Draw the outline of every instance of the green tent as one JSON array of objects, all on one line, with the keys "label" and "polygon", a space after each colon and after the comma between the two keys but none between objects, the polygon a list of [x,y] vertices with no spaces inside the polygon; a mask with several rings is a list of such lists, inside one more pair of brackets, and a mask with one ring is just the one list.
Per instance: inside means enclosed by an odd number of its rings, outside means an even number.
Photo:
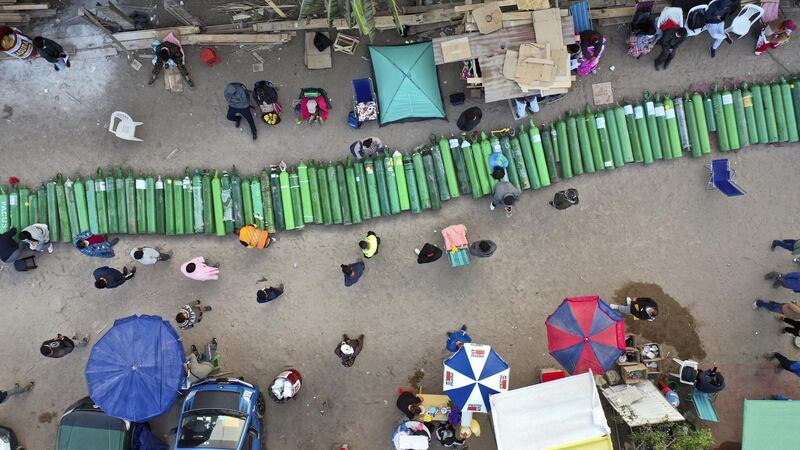
[{"label": "green tent", "polygon": [[370,46],[369,50],[376,83],[381,125],[401,121],[434,119],[445,119],[446,116],[439,87],[437,71],[434,59],[432,42],[392,46]]},{"label": "green tent", "polygon": [[766,400],[745,400],[744,407],[742,438],[742,450],[773,450],[797,448],[800,437],[800,429],[797,425],[800,421],[800,401]]}]

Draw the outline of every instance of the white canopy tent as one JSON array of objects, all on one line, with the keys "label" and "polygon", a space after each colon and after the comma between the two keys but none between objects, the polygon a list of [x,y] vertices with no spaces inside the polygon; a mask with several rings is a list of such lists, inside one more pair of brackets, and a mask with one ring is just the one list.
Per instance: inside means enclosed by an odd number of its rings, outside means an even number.
[{"label": "white canopy tent", "polygon": [[494,430],[498,450],[537,450],[553,449],[614,450],[610,438],[610,431],[600,401],[592,373],[581,374],[492,395],[490,399]]}]

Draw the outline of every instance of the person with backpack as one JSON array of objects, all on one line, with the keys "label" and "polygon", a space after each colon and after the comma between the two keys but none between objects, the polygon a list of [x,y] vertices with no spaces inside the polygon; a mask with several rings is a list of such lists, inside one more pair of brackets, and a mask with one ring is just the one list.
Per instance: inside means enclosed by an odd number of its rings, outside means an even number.
[{"label": "person with backpack", "polygon": [[236,128],[240,128],[241,119],[244,118],[249,124],[253,140],[257,140],[257,132],[254,119],[251,110],[250,93],[242,83],[236,82],[231,82],[226,87],[224,91],[224,96],[228,104],[226,119],[235,123]]}]

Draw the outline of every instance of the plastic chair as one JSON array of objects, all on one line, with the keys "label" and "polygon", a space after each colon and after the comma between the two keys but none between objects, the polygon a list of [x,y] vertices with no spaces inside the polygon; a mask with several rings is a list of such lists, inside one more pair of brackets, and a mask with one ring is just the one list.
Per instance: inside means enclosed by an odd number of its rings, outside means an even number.
[{"label": "plastic chair", "polygon": [[758,5],[750,4],[746,4],[742,8],[725,32],[730,32],[736,34],[739,39],[746,35],[749,31],[753,24],[757,22],[761,18],[764,13],[764,9]]},{"label": "plastic chair", "polygon": [[[116,111],[112,113],[109,125],[109,131],[118,137],[125,140],[142,142],[142,139],[135,137],[135,133],[136,127],[143,124],[142,122],[134,122],[132,118],[127,113],[119,111]],[[115,119],[119,119],[119,121],[115,128]]]},{"label": "plastic chair", "polygon": [[665,7],[662,11],[657,20],[656,25],[657,29],[661,29],[661,26],[669,20],[671,19],[674,22],[680,27],[684,26],[683,14],[683,10],[678,7]]},{"label": "plastic chair", "polygon": [[677,373],[670,372],[670,376],[677,377],[682,384],[694,385],[697,377],[698,369],[698,362],[691,360],[681,360],[673,357],[673,361],[679,365],[679,369]]},{"label": "plastic chair", "polygon": [[710,178],[707,187],[710,190],[715,188],[724,194],[729,197],[744,195],[746,192],[733,181],[736,171],[730,168],[729,159],[717,159],[712,161],[711,165],[706,166],[710,172]]},{"label": "plastic chair", "polygon": [[689,26],[692,17],[697,14],[704,16],[705,12],[708,7],[707,3],[701,5],[697,5],[693,7],[687,12],[686,19],[684,26],[687,31],[687,36],[694,36],[704,32],[705,20],[703,20],[703,23],[700,27],[692,29]]}]

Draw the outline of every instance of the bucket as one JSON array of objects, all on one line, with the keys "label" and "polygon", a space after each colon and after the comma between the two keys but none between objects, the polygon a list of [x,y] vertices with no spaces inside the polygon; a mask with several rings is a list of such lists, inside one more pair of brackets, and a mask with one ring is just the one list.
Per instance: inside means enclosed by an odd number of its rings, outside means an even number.
[{"label": "bucket", "polygon": [[283,403],[294,397],[300,390],[302,385],[302,375],[295,369],[289,368],[279,374],[272,382],[268,391],[270,398],[277,403]]}]

